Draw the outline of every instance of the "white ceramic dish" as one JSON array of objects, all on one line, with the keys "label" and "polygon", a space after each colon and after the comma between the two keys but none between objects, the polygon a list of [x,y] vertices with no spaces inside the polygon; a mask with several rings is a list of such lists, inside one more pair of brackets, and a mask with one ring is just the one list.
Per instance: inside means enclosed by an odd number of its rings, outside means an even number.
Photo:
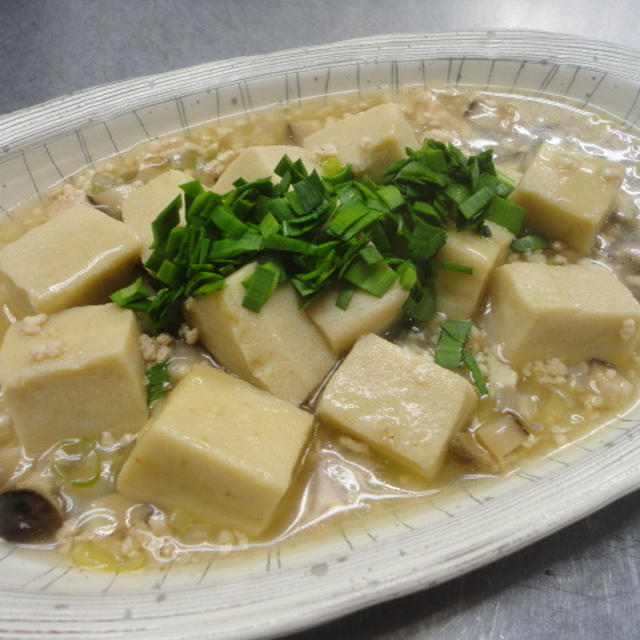
[{"label": "white ceramic dish", "polygon": [[[65,559],[28,552],[0,542],[0,628],[6,638],[81,637],[85,640],[112,637],[167,639],[265,637],[303,628],[369,605],[442,582],[520,548],[640,487],[640,410],[629,417],[506,478],[458,488],[450,494],[414,508],[399,509],[386,518],[338,526],[321,537],[309,537],[239,557],[230,556],[206,565],[171,567],[136,575],[114,575],[74,570]],[[483,33],[447,33],[373,38],[221,62],[100,87],[20,111],[0,119],[0,212],[5,212],[88,163],[127,148],[144,139],[234,113],[325,94],[378,86],[437,85],[468,85],[550,93],[607,111],[634,127],[640,118],[640,53],[625,48],[558,35],[507,31]]]}]

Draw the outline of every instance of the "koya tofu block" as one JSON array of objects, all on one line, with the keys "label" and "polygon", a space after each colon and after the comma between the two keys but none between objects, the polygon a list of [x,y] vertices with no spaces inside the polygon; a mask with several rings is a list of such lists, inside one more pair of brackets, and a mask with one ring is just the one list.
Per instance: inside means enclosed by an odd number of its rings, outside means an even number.
[{"label": "koya tofu block", "polygon": [[345,311],[335,305],[338,292],[337,288],[332,287],[307,308],[307,312],[309,316],[319,329],[333,350],[339,354],[349,349],[361,335],[368,333],[380,333],[390,327],[402,314],[402,307],[410,292],[403,289],[397,280],[383,296],[379,298],[357,289]]},{"label": "koya tofu block", "polygon": [[515,263],[502,266],[496,270],[490,288],[490,300],[492,307],[492,337],[503,346],[503,355],[516,366],[528,361],[557,357],[569,365],[596,358],[620,366],[628,361],[636,345],[640,329],[640,306],[628,289],[609,270],[593,265],[575,265],[557,266],[535,263]]},{"label": "koya tofu block", "polygon": [[442,312],[452,319],[465,319],[471,317],[477,309],[485,294],[493,270],[505,261],[513,235],[504,228],[491,222],[486,222],[491,231],[491,237],[484,237],[473,231],[448,231],[446,243],[440,250],[437,257],[439,267],[444,262],[453,262],[471,267],[473,273],[467,274],[447,270],[440,268],[436,281],[436,302],[437,310]]},{"label": "koya tofu block", "polygon": [[300,309],[298,295],[290,284],[281,284],[257,314],[241,305],[246,290],[242,283],[255,270],[255,263],[250,263],[230,275],[225,289],[200,297],[187,300],[185,304],[185,315],[191,326],[198,328],[201,341],[219,363],[231,371],[282,399],[299,404],[318,386],[335,362],[336,356],[304,311]]},{"label": "koya tofu block", "polygon": [[405,147],[416,149],[419,145],[412,128],[403,113],[400,105],[389,103],[375,107],[354,115],[350,115],[306,137],[303,144],[305,148],[311,151],[335,147],[335,152],[342,164],[350,164],[357,174],[366,174],[375,180],[380,180],[389,165],[406,156]]},{"label": "koya tofu block", "polygon": [[[153,235],[151,225],[160,212],[165,208],[179,195],[183,193],[179,186],[189,182],[193,179],[186,173],[175,170],[170,170],[153,179],[136,190],[123,200],[121,207],[123,220],[135,233],[142,243],[143,251],[142,256],[145,261],[151,254],[150,247],[153,241]],[[184,206],[180,213],[182,221],[184,222]]]},{"label": "koya tofu block", "polygon": [[244,150],[234,159],[220,176],[212,189],[216,193],[222,194],[234,189],[233,184],[237,179],[242,178],[249,182],[264,178],[271,177],[275,182],[279,182],[280,177],[273,172],[275,168],[285,154],[293,161],[301,160],[309,172],[313,170],[314,164],[306,150],[301,147],[286,145],[252,146]]},{"label": "koya tofu block", "polygon": [[547,144],[541,146],[531,166],[527,169],[512,195],[512,200],[526,208],[524,224],[532,232],[563,241],[567,246],[582,255],[586,254],[593,245],[595,236],[610,211],[624,175],[623,168],[607,161],[584,154],[569,153]]},{"label": "koya tofu block", "polygon": [[477,402],[477,396],[472,386],[461,376],[437,365],[428,358],[405,349],[373,334],[361,337],[327,384],[318,407],[318,416],[327,424],[362,439],[380,452],[426,477],[432,477],[441,466],[451,437],[465,424]]},{"label": "koya tofu block", "polygon": [[41,226],[32,229],[0,251],[0,271],[4,283],[6,300],[17,318],[40,313],[51,313],[73,306],[106,302],[109,294],[131,281],[132,269],[140,257],[141,245],[135,234],[124,224],[93,208],[83,205],[76,205],[64,210]]},{"label": "koya tofu block", "polygon": [[134,312],[109,304],[71,308],[49,316],[42,314],[25,318],[9,327],[0,351],[0,382],[15,430],[28,455],[38,455],[59,440],[78,437],[99,438],[102,432],[109,431],[115,436],[138,431],[147,420],[146,390],[144,383],[144,365],[138,345],[139,329]]},{"label": "koya tofu block", "polygon": [[287,490],[312,430],[313,416],[229,374],[206,365],[195,365],[170,394],[160,412],[152,418],[139,437],[118,478],[117,487],[125,495],[169,509],[181,507],[222,527],[239,529],[256,536],[269,524],[275,509]]}]

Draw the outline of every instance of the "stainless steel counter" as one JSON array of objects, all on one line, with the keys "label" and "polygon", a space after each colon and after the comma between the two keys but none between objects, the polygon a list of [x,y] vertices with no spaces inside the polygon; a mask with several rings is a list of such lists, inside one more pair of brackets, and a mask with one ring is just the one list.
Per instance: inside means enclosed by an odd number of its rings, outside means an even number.
[{"label": "stainless steel counter", "polygon": [[[522,28],[566,32],[633,46],[638,45],[637,3],[632,0],[609,0],[608,4],[587,0],[465,2],[458,0],[343,0],[287,1],[283,0],[165,1],[84,0],[32,1],[0,0],[0,114],[93,85],[167,70],[210,60],[381,33],[463,29]],[[297,640],[329,638],[408,640],[430,638],[442,640],[557,639],[603,640],[640,638],[640,493],[636,493],[516,554],[436,588],[368,609],[295,636]]]}]

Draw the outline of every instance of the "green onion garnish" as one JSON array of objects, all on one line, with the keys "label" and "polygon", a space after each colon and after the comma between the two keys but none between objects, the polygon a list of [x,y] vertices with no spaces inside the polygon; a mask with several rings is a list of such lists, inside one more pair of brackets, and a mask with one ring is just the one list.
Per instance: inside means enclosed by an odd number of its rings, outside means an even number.
[{"label": "green onion garnish", "polygon": [[110,295],[111,301],[122,307],[130,308],[136,311],[147,312],[149,305],[149,299],[154,293],[144,285],[142,278],[138,277],[132,284],[117,291]]},{"label": "green onion garnish", "polygon": [[548,248],[551,246],[548,240],[540,236],[528,235],[512,241],[510,247],[513,252],[524,252],[530,250],[543,249]]},{"label": "green onion garnish", "polygon": [[246,292],[242,302],[244,307],[258,313],[263,305],[269,298],[275,289],[279,281],[279,269],[272,263],[266,263],[257,265],[252,276],[248,280],[246,286]]},{"label": "green onion garnish", "polygon": [[355,286],[346,284],[342,287],[336,299],[335,305],[341,309],[346,310],[356,290]]},{"label": "green onion garnish", "polygon": [[451,261],[441,261],[441,268],[444,270],[470,275],[473,273],[473,268],[470,266]]},{"label": "green onion garnish", "polygon": [[510,201],[500,197],[494,197],[489,206],[487,213],[486,219],[504,227],[509,231],[515,235],[520,232],[525,211],[524,208]]},{"label": "green onion garnish", "polygon": [[[233,189],[222,195],[205,190],[197,180],[182,185],[183,195],[170,203],[152,224],[154,241],[151,254],[144,265],[149,274],[149,286],[140,279],[110,296],[117,304],[146,314],[153,332],[160,332],[179,320],[182,305],[187,297],[204,295],[223,289],[227,275],[253,260],[259,263],[248,282],[243,304],[257,313],[280,283],[289,281],[301,297],[300,306],[305,307],[330,286],[339,286],[337,305],[345,309],[357,288],[382,297],[397,278],[410,295],[404,306],[404,314],[414,322],[426,322],[435,312],[433,285],[439,268],[434,259],[446,241],[447,229],[453,226],[488,236],[487,219],[516,233],[522,221],[522,208],[504,199],[514,186],[510,180],[495,171],[490,150],[467,158],[456,147],[428,139],[418,150],[407,149],[407,157],[392,164],[386,172],[385,184],[380,185],[365,177],[356,182],[349,166],[341,167],[335,157],[324,163],[328,175],[308,174],[302,162],[283,156],[274,171],[281,179],[276,185],[269,177],[253,181],[236,180]],[[471,273],[470,266],[444,261],[442,268],[461,273]],[[181,226],[180,211],[184,205],[186,224]],[[515,250],[527,241],[522,238],[514,243]]]},{"label": "green onion garnish", "polygon": [[463,359],[469,370],[476,386],[481,395],[486,395],[488,391],[485,381],[475,359],[472,354],[467,348],[462,351]]},{"label": "green onion garnish", "polygon": [[447,368],[458,368],[462,362],[462,351],[468,338],[471,327],[471,321],[466,321],[448,320],[441,325],[440,334],[435,353],[435,362],[440,365]]},{"label": "green onion garnish", "polygon": [[84,437],[63,440],[56,445],[51,455],[50,463],[52,470],[68,484],[79,487],[87,487],[96,483],[100,477],[101,467],[101,458],[95,441]]},{"label": "green onion garnish", "polygon": [[168,376],[168,365],[165,361],[161,363],[156,363],[149,367],[146,372],[147,386],[147,403],[150,405],[155,401],[164,396],[171,387]]},{"label": "green onion garnish", "polygon": [[398,277],[394,271],[380,264],[368,264],[360,259],[356,259],[344,273],[344,279],[368,293],[377,297],[380,297],[385,294]]}]

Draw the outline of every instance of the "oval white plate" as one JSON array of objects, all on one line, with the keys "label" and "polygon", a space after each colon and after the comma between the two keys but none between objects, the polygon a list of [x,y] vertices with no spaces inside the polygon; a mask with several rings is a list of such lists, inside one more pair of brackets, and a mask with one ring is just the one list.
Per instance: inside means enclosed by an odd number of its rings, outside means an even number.
[{"label": "oval white plate", "polygon": [[[166,568],[138,575],[116,575],[77,571],[64,559],[47,557],[0,543],[0,628],[6,638],[80,637],[86,640],[109,637],[146,638],[265,638],[322,622],[362,607],[442,582],[520,548],[640,487],[640,410],[633,415],[504,479],[459,487],[449,495],[410,509],[402,508],[382,519],[333,526],[330,532],[202,565]],[[255,110],[276,103],[295,103],[308,97],[380,86],[393,88],[412,85],[500,87],[504,90],[547,92],[607,111],[634,127],[640,117],[640,53],[625,48],[539,32],[442,33],[372,38],[214,63],[96,88],[13,113],[0,120],[0,211],[5,213],[17,203],[33,197],[56,181],[97,159],[119,152],[142,140],[230,114]]]}]

